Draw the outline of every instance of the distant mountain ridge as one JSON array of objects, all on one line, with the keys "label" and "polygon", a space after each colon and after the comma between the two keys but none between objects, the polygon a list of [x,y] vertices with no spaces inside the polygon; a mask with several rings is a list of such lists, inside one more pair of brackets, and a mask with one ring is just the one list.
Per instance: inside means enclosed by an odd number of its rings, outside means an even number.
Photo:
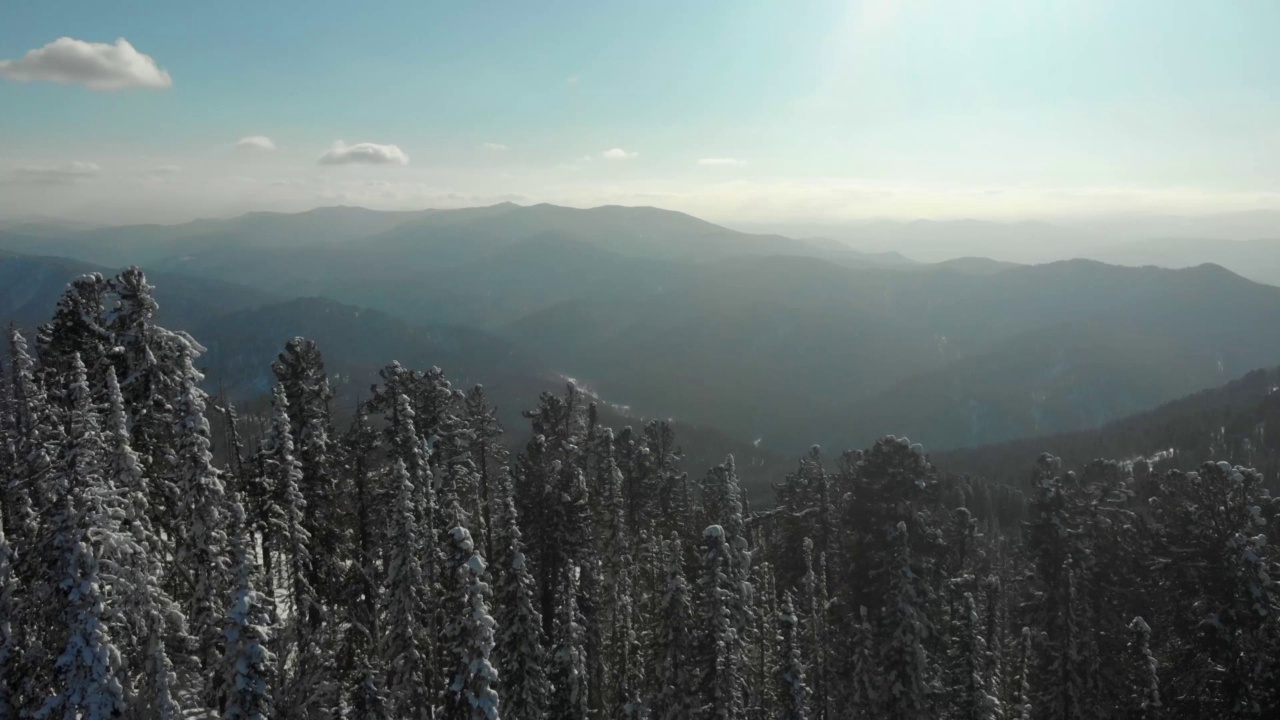
[{"label": "distant mountain ridge", "polygon": [[575,377],[636,412],[719,429],[734,438],[787,454],[817,440],[830,447],[860,447],[886,432],[909,435],[933,449],[977,445],[1033,435],[1092,427],[1280,361],[1280,337],[1266,330],[1280,324],[1280,288],[1253,283],[1213,264],[1178,270],[1120,267],[1083,259],[1029,266],[968,257],[927,265],[774,235],[740,233],[684,214],[650,208],[605,207],[589,209],[504,204],[477,208],[388,213],[352,208],[325,208],[294,215],[268,213],[170,226],[102,229],[44,237],[0,232],[0,247],[108,257],[111,267],[139,261],[150,270],[263,289],[277,299],[319,297],[387,314],[380,333],[408,332],[400,326],[465,328],[500,340],[549,374]]},{"label": "distant mountain ridge", "polygon": [[[507,340],[479,329],[451,325],[413,324],[384,313],[319,297],[285,300],[249,287],[166,272],[148,272],[160,308],[158,322],[165,327],[188,332],[207,349],[197,363],[206,373],[210,391],[228,397],[246,410],[263,409],[273,381],[270,366],[288,339],[300,335],[318,342],[335,392],[334,409],[337,419],[345,421],[358,398],[366,397],[379,369],[394,359],[411,368],[441,367],[456,388],[482,384],[510,432],[509,442],[514,448],[525,441],[528,427],[520,413],[537,405],[539,392],[562,392],[566,380]],[[0,321],[18,323],[32,340],[35,328],[49,319],[69,280],[94,271],[110,277],[116,270],[66,258],[24,256],[0,250]],[[730,452],[741,459],[744,482],[758,488],[790,467],[779,455],[724,435],[712,428],[680,422],[688,458],[699,466],[712,466]],[[617,427],[644,424],[644,416],[622,411],[602,397],[601,416]]]}]

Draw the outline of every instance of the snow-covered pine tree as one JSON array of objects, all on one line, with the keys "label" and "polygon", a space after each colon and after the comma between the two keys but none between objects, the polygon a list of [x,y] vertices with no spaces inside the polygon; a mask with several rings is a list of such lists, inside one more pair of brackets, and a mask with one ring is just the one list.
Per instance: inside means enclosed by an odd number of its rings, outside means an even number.
[{"label": "snow-covered pine tree", "polygon": [[450,582],[451,593],[445,604],[447,619],[444,630],[444,639],[453,662],[445,697],[444,720],[499,720],[498,672],[489,660],[495,644],[495,621],[489,613],[487,600],[491,589],[483,578],[487,568],[484,560],[477,551],[470,532],[459,525],[449,531],[450,546],[446,566],[451,575]]},{"label": "snow-covered pine tree", "polygon": [[75,352],[70,359],[70,384],[67,391],[67,434],[58,463],[53,545],[59,555],[56,572],[63,599],[64,648],[56,663],[56,685],[38,714],[45,717],[60,713],[63,717],[99,720],[122,717],[127,711],[121,657],[107,622],[113,611],[107,604],[107,584],[101,574],[95,544],[118,542],[118,520],[102,476],[103,447],[101,434],[84,366]]},{"label": "snow-covered pine tree", "polygon": [[272,402],[272,417],[261,451],[264,471],[277,512],[271,519],[271,550],[284,567],[285,612],[294,619],[295,630],[283,654],[287,655],[297,648],[306,629],[315,624],[319,610],[311,583],[311,555],[309,548],[311,537],[304,525],[306,502],[301,491],[302,468],[295,456],[287,398],[281,383],[274,386]]},{"label": "snow-covered pine tree", "polygon": [[687,532],[696,525],[697,502],[687,473],[681,471],[680,466],[684,451],[676,444],[674,429],[669,421],[652,420],[646,424],[643,433],[644,449],[653,478],[648,484],[653,490],[654,498],[648,500],[655,505],[653,514],[654,530],[658,537],[665,537],[674,532]]},{"label": "snow-covered pine tree", "polygon": [[804,654],[810,665],[809,679],[811,686],[806,690],[811,696],[805,707],[812,710],[815,720],[821,720],[825,717],[826,689],[824,684],[825,658],[825,646],[828,641],[825,618],[826,614],[825,583],[815,568],[814,541],[806,536],[802,545],[802,555],[805,572],[801,579],[801,640],[804,644]]},{"label": "snow-covered pine tree", "polygon": [[853,637],[850,642],[852,649],[850,687],[848,694],[850,710],[856,717],[873,717],[878,711],[883,698],[880,693],[878,680],[879,666],[876,657],[875,630],[868,618],[868,612],[866,606],[860,606],[858,616],[853,625]]},{"label": "snow-covered pine tree", "polygon": [[258,568],[247,527],[244,510],[240,502],[232,502],[229,508],[232,564],[234,568],[230,602],[224,617],[224,632],[225,641],[221,665],[223,674],[221,686],[223,694],[222,720],[269,720],[275,716],[273,696],[277,674],[277,659],[269,648],[272,637],[272,616],[267,598],[257,590]]},{"label": "snow-covered pine tree", "polygon": [[743,511],[742,492],[737,473],[734,459],[730,454],[723,463],[711,469],[705,482],[704,489],[706,509],[721,530],[726,561],[721,569],[728,583],[723,587],[733,633],[724,639],[731,643],[726,656],[734,659],[738,688],[734,702],[744,704],[745,679],[742,675],[746,648],[750,641],[754,599],[754,590],[750,582],[752,561],[752,554],[749,548]]},{"label": "snow-covered pine tree", "polygon": [[352,720],[390,720],[390,702],[380,666],[370,655],[363,655],[355,659],[355,667],[352,673],[356,686],[350,693],[348,717]]},{"label": "snow-covered pine tree", "polygon": [[419,524],[415,514],[415,491],[403,458],[397,458],[394,462],[391,479],[396,491],[390,511],[390,538],[394,545],[388,549],[386,590],[385,633],[383,650],[387,671],[387,690],[392,716],[409,720],[431,720],[434,710],[429,689],[433,678],[429,661],[435,655],[423,620],[428,617],[425,578],[419,558],[421,544],[417,536]]},{"label": "snow-covered pine tree", "polygon": [[270,535],[274,552],[284,571],[285,611],[289,631],[280,635],[276,653],[281,662],[281,717],[323,717],[334,712],[337,702],[332,649],[325,647],[327,612],[312,584],[313,562],[310,547],[312,539],[307,527],[307,502],[300,487],[304,479],[301,463],[295,457],[288,401],[283,384],[278,382],[273,390],[272,418],[261,454],[264,470],[278,509]]},{"label": "snow-covered pine tree", "polygon": [[352,511],[348,513],[353,521],[354,555],[347,573],[348,579],[343,597],[347,625],[340,654],[347,670],[345,682],[352,717],[356,720],[387,720],[390,711],[384,679],[385,675],[381,653],[383,627],[379,611],[381,590],[378,580],[382,575],[380,567],[384,530],[374,515],[387,499],[379,486],[374,454],[379,446],[378,434],[370,424],[365,404],[357,403],[356,416],[342,440],[342,469],[344,486],[351,489]]},{"label": "snow-covered pine tree", "polygon": [[602,659],[610,673],[612,704],[604,703],[608,716],[629,720],[648,717],[648,712],[640,696],[643,674],[640,653],[640,643],[635,624],[635,614],[632,593],[636,585],[636,575],[629,555],[624,554],[618,565],[617,586],[609,599],[611,623],[608,652]]},{"label": "snow-covered pine tree", "polygon": [[567,564],[584,559],[575,554],[590,552],[591,513],[588,497],[580,491],[586,487],[582,474],[585,425],[580,391],[570,383],[564,398],[548,393],[541,393],[538,408],[523,414],[531,420],[533,435],[518,457],[514,466],[515,498],[526,531],[527,552],[538,575],[540,611],[544,621],[544,631],[550,638],[563,591],[562,582]]},{"label": "snow-covered pine tree", "polygon": [[1051,628],[1057,631],[1050,634],[1042,657],[1041,690],[1038,696],[1040,707],[1037,715],[1048,720],[1076,720],[1083,717],[1081,705],[1086,694],[1080,670],[1082,659],[1079,647],[1081,632],[1075,574],[1068,557],[1063,566],[1061,584],[1048,592],[1059,594],[1059,599],[1055,604],[1060,615],[1051,618]]},{"label": "snow-covered pine tree", "polygon": [[701,670],[702,716],[715,720],[740,720],[745,715],[742,645],[733,621],[738,582],[732,577],[732,555],[725,530],[720,525],[711,525],[704,532],[704,561],[700,580],[702,603],[699,626],[703,636],[700,662]]},{"label": "snow-covered pine tree", "polygon": [[56,511],[55,498],[66,494],[55,489],[53,482],[58,473],[55,461],[59,454],[63,433],[63,424],[36,378],[36,363],[28,352],[25,339],[15,327],[9,326],[9,420],[14,464],[0,481],[6,484],[4,512],[14,554],[11,559],[14,576],[24,591],[14,597],[12,622],[22,654],[11,660],[19,670],[17,676],[7,677],[19,714],[37,711],[48,692],[56,654],[62,644],[59,613],[61,593],[56,574],[49,571],[60,563],[60,553],[49,537],[50,516]]},{"label": "snow-covered pine tree", "polygon": [[[425,579],[433,588],[436,583],[436,575],[440,554],[435,521],[439,513],[436,500],[434,479],[429,463],[427,444],[421,440],[415,419],[416,414],[408,395],[401,393],[395,397],[390,416],[388,430],[391,434],[390,452],[404,464],[412,494],[413,512],[417,525],[414,534],[420,546],[418,550]],[[392,487],[392,495],[399,489]]]},{"label": "snow-covered pine tree", "polygon": [[499,472],[508,465],[509,453],[501,441],[503,429],[497,415],[497,409],[490,404],[482,385],[476,384],[466,395],[463,408],[463,418],[473,434],[470,450],[474,467],[476,471],[479,490],[480,516],[487,531],[484,536],[487,556],[492,557],[495,551],[490,536],[493,526],[491,494]]},{"label": "snow-covered pine tree", "polygon": [[927,627],[920,608],[919,580],[912,566],[907,526],[904,521],[888,532],[893,552],[888,569],[890,573],[890,589],[882,615],[886,628],[887,641],[881,646],[881,665],[885,673],[883,696],[885,717],[895,720],[921,720],[929,716],[929,664],[924,644],[927,632]]},{"label": "snow-covered pine tree", "polygon": [[1141,616],[1136,616],[1130,624],[1131,636],[1129,646],[1134,680],[1130,695],[1133,705],[1134,717],[1144,720],[1156,717],[1162,707],[1159,674],[1159,663],[1151,649],[1150,641],[1151,629]]},{"label": "snow-covered pine tree", "polygon": [[15,557],[4,533],[3,517],[0,517],[0,720],[15,720],[22,701],[19,695],[20,684],[18,680],[21,670],[19,666],[20,652],[17,622],[17,597],[18,585],[15,573]]},{"label": "snow-covered pine tree", "polygon": [[223,404],[221,409],[224,417],[228,462],[226,473],[229,477],[228,484],[231,492],[244,496],[249,490],[249,481],[245,459],[245,450],[244,441],[241,433],[239,415],[234,405],[228,401]]},{"label": "snow-covered pine tree", "polygon": [[988,694],[1000,700],[1005,696],[1004,680],[1005,666],[1004,657],[1006,641],[1005,636],[1005,611],[1003,591],[1003,585],[998,575],[993,574],[982,580],[981,584],[985,597],[985,626],[983,632],[987,657],[983,671]]},{"label": "snow-covered pine tree", "polygon": [[563,585],[553,629],[551,662],[552,672],[552,695],[548,716],[549,720],[586,720],[590,717],[589,674],[584,620],[577,601],[580,579],[580,570],[570,563],[564,567]]},{"label": "snow-covered pine tree", "polygon": [[753,579],[757,592],[755,608],[756,623],[748,656],[749,711],[754,720],[773,720],[781,709],[780,698],[776,680],[780,672],[781,644],[777,620],[780,610],[772,563],[762,562],[753,566]]},{"label": "snow-covered pine tree", "polygon": [[976,605],[972,593],[965,593],[961,606],[958,621],[955,625],[958,637],[954,638],[958,652],[960,669],[957,687],[953,689],[954,717],[958,720],[1000,720],[1003,716],[1003,709],[998,698],[987,691],[988,683],[986,672],[989,665],[988,650],[982,634]]},{"label": "snow-covered pine tree", "polygon": [[205,415],[206,395],[198,384],[203,376],[194,368],[192,351],[183,354],[183,385],[177,408],[180,420],[172,465],[176,473],[175,484],[180,489],[183,502],[181,507],[182,531],[176,538],[177,565],[185,577],[186,614],[197,642],[196,654],[206,668],[213,667],[221,655],[222,635],[222,600],[228,588],[228,560],[225,521],[225,493],[220,474],[213,463],[209,424]]},{"label": "snow-covered pine tree", "polygon": [[653,703],[653,720],[694,720],[701,706],[698,696],[698,670],[694,641],[694,621],[689,588],[684,572],[684,558],[679,536],[674,533],[664,547],[665,575],[657,616],[653,619],[657,625],[658,694]]},{"label": "snow-covered pine tree", "polygon": [[97,272],[83,275],[71,281],[59,300],[52,319],[38,329],[36,341],[45,383],[50,387],[74,373],[73,358],[77,356],[86,367],[93,389],[100,388],[100,374],[104,368],[113,345],[111,336],[106,327],[105,300],[108,282]]},{"label": "snow-covered pine tree", "polygon": [[343,563],[347,558],[349,548],[343,531],[347,525],[339,496],[338,476],[333,466],[331,403],[333,395],[320,351],[314,341],[299,337],[287,341],[285,349],[271,366],[287,402],[294,453],[300,472],[297,484],[304,502],[302,524],[315,546],[328,549],[312,559],[308,579],[321,603],[334,607],[339,601]]},{"label": "snow-covered pine tree", "polygon": [[781,702],[778,716],[779,720],[809,720],[809,691],[801,648],[806,644],[801,636],[800,621],[797,616],[793,596],[789,591],[784,594],[780,611],[777,617],[778,631],[781,638],[781,671],[779,677],[780,690],[779,695]]},{"label": "snow-covered pine tree", "polygon": [[19,561],[19,567],[26,565],[47,566],[34,543],[39,534],[38,513],[52,503],[53,491],[48,485],[52,472],[54,447],[60,428],[49,405],[45,391],[37,382],[35,362],[29,353],[26,339],[13,325],[9,327],[9,376],[11,437],[14,443],[12,454],[15,464],[3,480],[6,486],[4,509],[8,526],[15,537],[25,539],[28,545]]},{"label": "snow-covered pine tree", "polygon": [[[176,459],[172,453],[183,418],[180,401],[187,383],[186,357],[193,360],[203,349],[187,334],[164,329],[154,324],[158,306],[153,295],[154,290],[138,267],[130,267],[110,280],[107,285],[116,299],[108,314],[107,325],[116,349],[111,355],[128,415],[132,447],[139,455],[148,485],[148,498],[154,524],[159,537],[171,543],[183,530],[181,517],[167,510],[182,505],[182,495],[173,482],[178,474],[173,466]],[[175,547],[165,547],[164,556],[176,556]]]},{"label": "snow-covered pine tree", "polygon": [[1014,677],[1012,699],[1008,714],[1009,720],[1031,720],[1033,716],[1034,703],[1032,695],[1031,680],[1031,673],[1034,656],[1032,641],[1032,629],[1028,626],[1023,626],[1018,642],[1017,668]]},{"label": "snow-covered pine tree", "polygon": [[492,488],[491,500],[495,506],[492,511],[497,587],[495,602],[498,633],[494,653],[495,662],[501,679],[503,714],[508,720],[541,720],[546,712],[550,691],[546,668],[546,657],[542,621],[536,603],[537,588],[525,555],[509,478],[501,467]]},{"label": "snow-covered pine tree", "polygon": [[101,551],[101,564],[113,580],[113,597],[120,606],[129,609],[113,617],[113,623],[130,642],[122,643],[126,670],[133,685],[134,714],[148,720],[177,720],[183,716],[184,702],[193,692],[179,683],[169,648],[184,649],[194,644],[180,607],[163,588],[161,581],[163,571],[157,555],[164,546],[153,530],[150,521],[146,484],[138,455],[132,450],[123,398],[112,366],[106,369],[107,403],[106,414],[104,484],[112,512],[119,512],[119,522],[98,523],[100,534],[118,525],[121,536]]}]

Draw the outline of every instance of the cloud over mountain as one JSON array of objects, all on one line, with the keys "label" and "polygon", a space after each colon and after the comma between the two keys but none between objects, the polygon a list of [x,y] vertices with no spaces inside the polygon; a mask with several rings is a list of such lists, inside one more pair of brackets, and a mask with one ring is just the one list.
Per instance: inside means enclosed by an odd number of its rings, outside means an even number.
[{"label": "cloud over mountain", "polygon": [[113,44],[88,42],[67,37],[62,37],[40,48],[31,50],[20,58],[0,61],[0,76],[19,82],[43,81],[81,85],[93,90],[110,91],[134,88],[167,88],[172,86],[172,80],[168,72],[161,68],[151,56],[138,52],[126,39],[120,38]]},{"label": "cloud over mountain", "polygon": [[320,158],[319,163],[327,165],[354,164],[383,165],[407,165],[409,161],[408,155],[395,145],[387,145],[365,142],[348,145],[339,140],[327,151]]}]

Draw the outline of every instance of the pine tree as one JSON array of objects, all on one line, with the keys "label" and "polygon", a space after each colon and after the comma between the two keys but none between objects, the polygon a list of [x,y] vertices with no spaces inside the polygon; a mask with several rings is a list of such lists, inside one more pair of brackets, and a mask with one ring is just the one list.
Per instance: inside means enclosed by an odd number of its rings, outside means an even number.
[{"label": "pine tree", "polygon": [[1,480],[7,484],[3,511],[14,545],[10,560],[13,576],[24,592],[13,597],[12,627],[21,654],[10,659],[19,674],[4,678],[19,714],[35,713],[48,693],[57,651],[63,643],[59,613],[61,604],[57,573],[49,572],[62,561],[63,552],[49,539],[49,515],[55,514],[67,492],[54,488],[54,479],[59,473],[55,463],[62,440],[62,424],[49,403],[47,394],[36,380],[36,364],[28,352],[25,339],[12,325],[9,330],[9,389],[11,400],[9,407],[14,464]]},{"label": "pine tree", "polygon": [[676,445],[674,429],[669,422],[654,420],[646,424],[643,435],[644,447],[654,478],[647,484],[652,487],[655,501],[654,519],[658,536],[663,537],[675,532],[687,531],[696,525],[697,504],[688,474],[679,470],[684,451]]},{"label": "pine tree", "polygon": [[295,459],[288,400],[282,383],[276,383],[273,396],[273,417],[263,451],[264,468],[278,507],[271,533],[276,552],[284,564],[286,605],[291,623],[290,631],[277,653],[287,671],[282,679],[282,716],[323,716],[334,712],[337,703],[331,656],[324,641],[329,628],[325,626],[327,613],[312,584],[313,564],[310,548],[312,539],[307,527],[307,503],[300,486],[304,479],[302,464]]},{"label": "pine tree", "polygon": [[1063,581],[1060,591],[1059,616],[1053,619],[1057,632],[1051,635],[1042,662],[1044,668],[1041,675],[1045,688],[1039,695],[1043,716],[1049,720],[1075,720],[1083,718],[1081,706],[1085,696],[1084,685],[1079,669],[1081,664],[1080,642],[1081,632],[1075,574],[1068,559],[1062,572]]},{"label": "pine tree", "polygon": [[812,702],[805,707],[812,707],[817,719],[825,717],[826,688],[824,684],[825,656],[825,647],[827,640],[826,621],[825,580],[820,578],[814,564],[814,544],[811,538],[805,538],[802,545],[805,571],[801,581],[802,594],[801,619],[802,639],[805,646],[805,655],[811,663],[810,677],[814,686],[805,691],[812,694]]},{"label": "pine tree", "polygon": [[883,646],[881,661],[886,674],[884,695],[886,717],[896,720],[915,720],[928,717],[929,665],[924,645],[927,629],[926,623],[921,615],[918,579],[911,562],[906,522],[901,522],[889,533],[894,552],[889,569],[891,573],[891,586],[883,616],[887,622],[890,636]]},{"label": "pine tree", "polygon": [[55,712],[69,718],[80,717],[98,719],[122,717],[127,710],[121,657],[110,632],[108,620],[113,610],[107,606],[106,584],[101,576],[95,542],[112,544],[117,541],[108,493],[102,478],[102,438],[83,364],[74,352],[71,359],[71,383],[67,392],[67,436],[59,461],[57,510],[54,543],[60,557],[57,570],[64,601],[62,616],[67,630],[65,648],[56,661],[57,678],[56,691],[46,701],[40,715],[48,716]]},{"label": "pine tree", "polygon": [[965,593],[960,610],[960,617],[957,625],[958,635],[956,639],[961,667],[959,685],[955,690],[955,717],[961,720],[1000,720],[1004,715],[999,699],[987,691],[987,679],[986,673],[989,662],[985,641],[980,632],[979,617],[972,593]]},{"label": "pine tree", "polygon": [[1032,631],[1030,627],[1023,626],[1018,644],[1018,664],[1013,687],[1014,693],[1009,715],[1012,720],[1032,720],[1034,706],[1031,687],[1031,668],[1034,657],[1032,643]]},{"label": "pine tree", "polygon": [[482,536],[488,556],[492,556],[495,549],[492,545],[490,535],[494,526],[491,512],[493,507],[492,499],[493,487],[499,474],[508,465],[509,453],[500,441],[504,432],[497,415],[497,409],[489,404],[482,385],[476,385],[466,394],[463,411],[466,425],[474,433],[469,447],[479,489],[478,499],[480,510],[476,515],[485,531]]},{"label": "pine tree", "polygon": [[1151,649],[1150,643],[1151,629],[1141,616],[1134,618],[1129,627],[1132,633],[1129,645],[1129,650],[1135,670],[1135,680],[1131,695],[1136,705],[1133,717],[1145,719],[1156,717],[1162,707],[1158,672],[1159,663]]},{"label": "pine tree", "polygon": [[183,531],[176,539],[178,565],[189,579],[187,585],[188,608],[186,613],[197,641],[197,656],[207,668],[212,667],[220,656],[220,647],[222,643],[220,601],[228,587],[225,518],[225,494],[220,474],[213,463],[209,425],[205,413],[205,394],[197,384],[202,376],[193,367],[191,353],[183,357],[184,383],[177,409],[182,419],[177,432],[174,467],[177,473],[176,484],[182,492]]},{"label": "pine tree", "polygon": [[509,720],[541,720],[546,712],[550,689],[546,672],[546,658],[541,618],[536,605],[536,584],[525,555],[509,478],[500,471],[491,500],[496,504],[491,516],[493,520],[493,543],[497,554],[498,586],[495,603],[498,632],[494,655],[502,687],[503,715]]},{"label": "pine tree", "polygon": [[273,693],[277,673],[276,658],[269,648],[272,637],[272,621],[267,598],[255,588],[258,576],[258,569],[247,530],[244,510],[237,501],[230,506],[234,578],[224,622],[225,647],[222,662],[225,694],[222,716],[223,720],[268,720],[274,716]]},{"label": "pine tree", "polygon": [[312,558],[309,549],[311,537],[304,525],[307,504],[300,488],[302,469],[295,457],[287,399],[282,385],[277,382],[273,394],[271,423],[262,451],[264,469],[277,509],[271,530],[273,550],[285,564],[287,609],[295,621],[295,636],[290,640],[291,650],[302,644],[302,635],[317,623],[320,612],[311,583]]},{"label": "pine tree", "polygon": [[1005,621],[1002,583],[997,575],[992,575],[981,581],[985,594],[985,617],[984,640],[986,647],[986,659],[983,670],[983,676],[986,680],[987,693],[998,700],[1004,697],[1004,679]]},{"label": "pine tree", "polygon": [[486,569],[485,561],[477,552],[469,531],[462,527],[454,527],[449,533],[451,544],[449,556],[453,593],[447,607],[449,619],[445,626],[444,637],[453,660],[453,669],[447,690],[444,716],[446,720],[499,720],[499,695],[495,689],[499,675],[489,659],[494,647],[495,621],[489,613],[487,599],[490,593],[489,585],[482,579]]},{"label": "pine tree", "polygon": [[809,691],[806,680],[801,648],[805,644],[801,638],[800,623],[795,610],[794,601],[790,592],[785,592],[783,598],[782,607],[777,619],[781,641],[781,650],[782,664],[780,679],[781,710],[778,716],[779,720],[809,720]]},{"label": "pine tree", "polygon": [[37,331],[37,346],[46,385],[53,386],[59,378],[65,378],[74,373],[75,357],[86,367],[87,376],[93,380],[91,387],[97,386],[112,346],[112,338],[106,327],[105,299],[107,290],[107,282],[100,273],[89,273],[73,279],[59,300],[52,319]]},{"label": "pine tree", "polygon": [[853,656],[850,663],[851,669],[849,704],[856,717],[873,717],[883,700],[878,683],[879,667],[876,656],[874,629],[868,618],[868,612],[866,606],[860,606],[858,618],[854,622],[853,630],[854,636],[852,640]]},{"label": "pine tree", "polygon": [[403,459],[396,459],[392,473],[392,480],[397,490],[390,517],[391,537],[395,544],[390,550],[387,567],[385,658],[387,669],[387,692],[393,717],[417,720],[430,720],[434,712],[428,689],[430,658],[435,657],[425,633],[423,618],[427,616],[424,575],[419,560],[418,522],[415,513],[415,492]]},{"label": "pine tree", "polygon": [[183,714],[184,693],[169,654],[169,647],[184,648],[193,645],[182,610],[161,585],[162,568],[155,555],[163,546],[151,527],[145,480],[142,475],[140,459],[131,446],[123,398],[112,366],[106,370],[108,407],[106,417],[104,481],[105,508],[113,517],[96,523],[100,536],[113,535],[112,541],[103,547],[100,562],[113,579],[113,595],[129,612],[119,614],[112,622],[129,641],[123,644],[127,672],[139,686],[134,692],[138,706],[134,709],[138,717],[159,720],[178,720]]},{"label": "pine tree", "polygon": [[379,609],[381,590],[377,579],[381,577],[380,563],[383,533],[375,519],[376,508],[382,506],[382,493],[373,472],[378,438],[369,421],[365,405],[358,402],[355,417],[342,442],[346,486],[353,489],[355,557],[349,569],[347,588],[344,598],[348,627],[342,651],[348,668],[347,683],[352,716],[357,720],[388,720],[390,709],[384,680],[385,674],[380,649],[384,632]]},{"label": "pine tree", "polygon": [[744,716],[742,661],[741,645],[734,623],[736,584],[730,573],[732,559],[725,532],[719,525],[711,525],[704,532],[704,562],[701,580],[702,610],[699,625],[704,634],[702,656],[702,674],[701,689],[703,697],[702,714],[714,720],[738,720]]},{"label": "pine tree", "polygon": [[610,652],[603,660],[612,671],[612,693],[615,703],[613,716],[625,719],[648,718],[647,709],[640,696],[643,679],[640,642],[636,629],[632,593],[636,586],[636,575],[632,566],[630,556],[624,554],[618,566],[618,583],[610,600],[612,623],[610,638]]},{"label": "pine tree", "polygon": [[[53,491],[47,484],[52,472],[52,446],[59,428],[48,405],[45,391],[38,385],[35,375],[35,363],[28,352],[26,340],[12,325],[9,330],[10,356],[10,388],[12,400],[9,413],[11,420],[14,445],[12,452],[15,464],[6,478],[5,507],[7,526],[19,538],[37,538],[39,534],[37,513],[52,502]],[[20,559],[20,564],[41,564],[37,553],[29,552],[28,557]]]},{"label": "pine tree", "polygon": [[312,560],[308,569],[308,583],[321,594],[316,599],[327,605],[335,605],[338,598],[329,594],[338,590],[347,548],[336,473],[333,467],[331,440],[333,434],[330,406],[333,396],[321,354],[314,341],[296,337],[286,342],[286,347],[271,367],[287,404],[294,455],[298,463],[299,474],[296,485],[303,500],[301,525],[316,546],[330,549]]},{"label": "pine tree", "polygon": [[15,556],[4,534],[3,519],[0,516],[0,720],[15,720],[18,710],[22,703],[19,694],[20,685],[17,681],[20,670],[19,663],[20,651],[16,619],[18,586],[15,574]]},{"label": "pine tree", "polygon": [[549,711],[549,720],[586,720],[590,715],[589,680],[584,619],[578,607],[579,569],[571,564],[564,569],[563,588],[552,635],[552,680],[553,694]]},{"label": "pine tree", "polygon": [[659,693],[654,702],[654,720],[693,720],[700,709],[697,692],[696,660],[692,641],[694,628],[689,588],[685,578],[683,555],[678,535],[673,534],[664,547],[665,563],[665,578],[656,620],[658,624],[658,647],[656,655],[658,661]]},{"label": "pine tree", "polygon": [[781,611],[772,564],[765,562],[754,565],[753,574],[758,591],[755,609],[756,620],[749,662],[750,671],[748,675],[751,694],[751,716],[760,720],[773,720],[781,710],[781,698],[776,680],[780,675],[781,641],[777,619]]}]

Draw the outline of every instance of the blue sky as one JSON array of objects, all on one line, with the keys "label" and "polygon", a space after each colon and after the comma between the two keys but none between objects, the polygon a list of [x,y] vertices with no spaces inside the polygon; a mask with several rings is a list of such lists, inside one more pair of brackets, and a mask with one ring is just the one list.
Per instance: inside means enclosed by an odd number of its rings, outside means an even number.
[{"label": "blue sky", "polygon": [[[315,1],[262,3],[54,2],[13,4],[0,32],[0,135],[0,218],[29,212],[105,221],[172,221],[264,209],[294,210],[339,203],[394,208],[470,205],[495,201],[648,204],[686,210],[718,221],[831,221],[867,217],[1033,217],[1280,208],[1280,2],[958,0],[609,2],[388,2],[352,4]],[[74,74],[85,68],[23,57],[65,36],[94,54],[121,37],[166,75],[128,76],[122,88],[94,90]],[[275,150],[236,147],[246,137],[269,137]]]}]

